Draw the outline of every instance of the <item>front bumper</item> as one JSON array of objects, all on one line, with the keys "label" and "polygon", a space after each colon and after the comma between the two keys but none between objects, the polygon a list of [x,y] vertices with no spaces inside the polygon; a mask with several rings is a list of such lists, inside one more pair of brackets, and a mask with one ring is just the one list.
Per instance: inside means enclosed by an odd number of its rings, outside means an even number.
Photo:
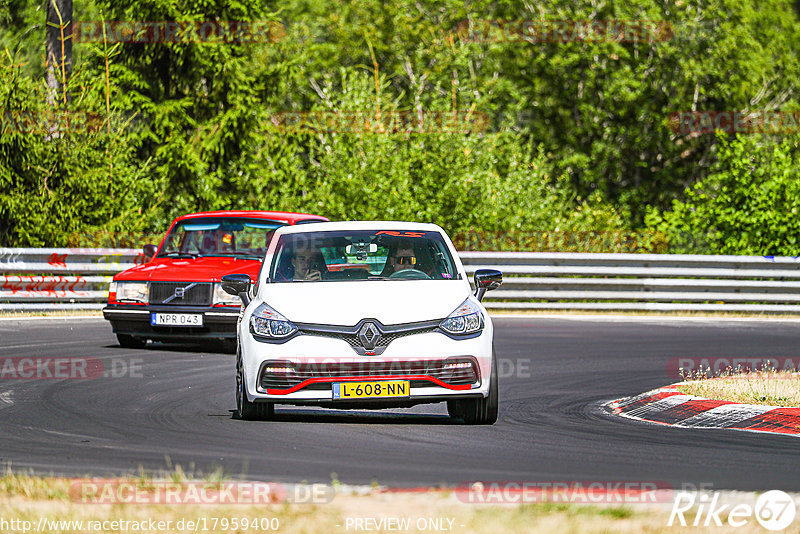
[{"label": "front bumper", "polygon": [[[187,341],[210,338],[217,339],[236,339],[236,326],[240,313],[240,308],[230,307],[143,305],[120,305],[110,304],[102,310],[104,318],[110,321],[114,334],[125,334],[154,340]],[[153,312],[164,313],[198,313],[203,315],[203,326],[197,327],[163,326],[156,326],[151,324],[151,316]]]},{"label": "front bumper", "polygon": [[[484,397],[488,396],[492,363],[492,329],[490,324],[480,336],[457,340],[436,332],[431,332],[399,338],[391,342],[382,354],[375,356],[360,356],[346,341],[321,336],[301,335],[281,344],[264,343],[254,339],[244,324],[239,327],[247,397],[254,402],[272,402],[281,404],[312,405],[339,408],[365,408],[400,407],[458,399]],[[410,384],[410,395],[405,397],[342,399],[333,398],[333,383],[351,381],[368,382],[406,379]],[[300,380],[296,385],[271,387],[263,377],[264,366],[281,367],[281,362],[300,368],[317,367],[318,372],[297,372]],[[440,369],[446,361],[474,361],[474,381],[453,380]]]}]

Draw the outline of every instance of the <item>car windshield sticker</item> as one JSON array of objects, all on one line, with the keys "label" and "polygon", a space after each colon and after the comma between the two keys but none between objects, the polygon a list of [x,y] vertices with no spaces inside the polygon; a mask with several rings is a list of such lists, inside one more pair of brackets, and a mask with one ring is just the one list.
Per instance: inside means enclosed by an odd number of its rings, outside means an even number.
[{"label": "car windshield sticker", "polygon": [[184,224],[182,225],[185,231],[200,231],[215,230],[220,227],[220,223],[214,223],[206,224],[200,223],[194,224],[188,223],[190,224]]},{"label": "car windshield sticker", "polygon": [[391,231],[383,230],[385,231],[380,231],[375,234],[376,236],[381,235],[386,235],[395,237],[399,237],[418,238],[425,237],[426,232],[417,232],[395,231]]}]

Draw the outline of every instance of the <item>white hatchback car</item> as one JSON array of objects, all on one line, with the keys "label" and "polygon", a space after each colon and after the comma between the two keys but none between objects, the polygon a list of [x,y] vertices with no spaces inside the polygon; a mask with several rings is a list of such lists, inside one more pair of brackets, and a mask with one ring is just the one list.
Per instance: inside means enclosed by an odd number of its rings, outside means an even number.
[{"label": "white hatchback car", "polygon": [[448,414],[469,424],[492,424],[497,420],[498,404],[497,364],[493,348],[493,324],[481,302],[484,293],[501,285],[502,273],[486,269],[475,272],[475,295],[450,238],[438,225],[402,222],[343,222],[284,227],[275,232],[255,285],[245,273],[222,277],[223,290],[240,296],[245,304],[239,318],[236,378],[237,412],[245,420],[272,418],[275,404],[314,405],[340,409],[406,407],[424,403],[447,402]]}]

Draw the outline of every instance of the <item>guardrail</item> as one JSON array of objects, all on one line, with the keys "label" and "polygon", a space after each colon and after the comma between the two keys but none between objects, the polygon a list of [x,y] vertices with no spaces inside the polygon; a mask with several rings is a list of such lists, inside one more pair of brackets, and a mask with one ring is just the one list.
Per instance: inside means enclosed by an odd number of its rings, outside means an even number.
[{"label": "guardrail", "polygon": [[462,252],[461,257],[469,274],[480,268],[495,268],[504,272],[504,283],[500,289],[487,293],[485,303],[488,308],[504,309],[719,311],[770,313],[800,313],[800,262],[797,257],[698,255],[563,253],[506,252]]},{"label": "guardrail", "polygon": [[[486,308],[536,310],[617,310],[714,311],[773,313],[800,313],[800,257],[564,253],[506,252],[462,252],[460,256],[469,275],[479,268],[495,268],[504,272],[504,283],[500,289],[487,293],[485,300]],[[7,248],[0,251],[0,311],[100,309],[106,299],[112,274],[144,262],[144,255],[137,249],[66,249]]]},{"label": "guardrail", "polygon": [[0,248],[0,311],[28,311],[101,309],[107,298],[109,285],[113,274],[144,262],[144,255],[139,249],[44,248]]}]

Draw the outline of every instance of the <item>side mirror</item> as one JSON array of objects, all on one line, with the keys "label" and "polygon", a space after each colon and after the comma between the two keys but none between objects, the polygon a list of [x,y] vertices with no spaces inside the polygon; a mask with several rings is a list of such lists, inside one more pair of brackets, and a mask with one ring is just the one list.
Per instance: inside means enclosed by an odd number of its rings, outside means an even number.
[{"label": "side mirror", "polygon": [[250,302],[249,291],[252,283],[249,275],[245,274],[229,274],[231,275],[226,275],[221,278],[221,286],[224,291],[229,294],[239,296],[246,307]]},{"label": "side mirror", "polygon": [[479,301],[482,300],[486,292],[487,291],[496,289],[501,286],[503,277],[500,271],[493,269],[478,269],[474,275],[474,279],[476,291],[476,295]]},{"label": "side mirror", "polygon": [[145,257],[145,263],[151,261],[155,256],[157,252],[158,248],[156,245],[151,244],[147,244],[143,246],[143,253]]}]

